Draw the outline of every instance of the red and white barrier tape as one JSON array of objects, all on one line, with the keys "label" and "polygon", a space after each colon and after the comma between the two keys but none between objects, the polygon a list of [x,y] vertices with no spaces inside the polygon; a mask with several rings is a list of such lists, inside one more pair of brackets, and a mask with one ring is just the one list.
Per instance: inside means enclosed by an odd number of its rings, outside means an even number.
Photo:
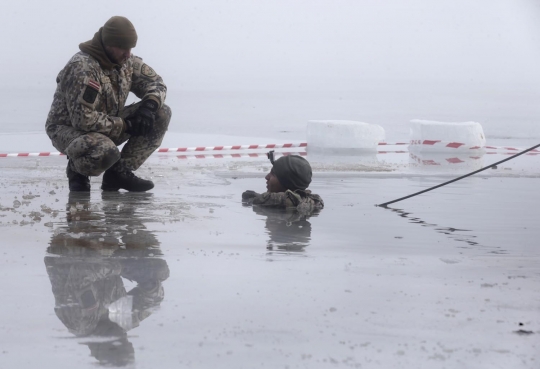
[{"label": "red and white barrier tape", "polygon": [[0,157],[32,157],[41,156],[39,157],[48,156],[64,156],[65,154],[58,152],[39,152],[35,153],[0,153]]},{"label": "red and white barrier tape", "polygon": [[[220,159],[241,158],[252,158],[265,157],[266,159],[266,154],[260,153],[235,153],[233,154],[206,154],[184,155],[180,155],[176,157],[179,159]],[[307,152],[303,151],[304,152],[284,152],[276,153],[275,157],[291,155],[307,156]]]},{"label": "red and white barrier tape", "polygon": [[[485,152],[485,154],[489,154],[504,155],[514,155],[518,152],[502,152],[498,151],[500,152]],[[531,156],[540,155],[540,151],[536,150],[531,150],[531,151],[523,155],[527,155]],[[522,151],[521,149],[518,151]]]},{"label": "red and white barrier tape", "polygon": [[[307,147],[307,143],[287,143],[283,144],[242,145],[219,146],[199,147],[167,148],[159,148],[154,153],[194,152],[215,151],[259,150],[293,148],[298,148]],[[0,158],[5,157],[37,157],[60,156],[66,155],[59,152],[22,152],[20,153],[0,153]],[[510,151],[510,153],[491,152],[484,152],[487,154],[512,154],[524,149],[509,147],[498,147],[490,146],[480,147],[479,146],[468,148],[473,150],[478,149],[485,149],[505,151]],[[382,142],[377,145],[381,146],[417,145],[427,145],[432,146],[442,141],[416,140],[409,143],[388,143]],[[444,147],[453,148],[459,148],[465,144],[459,143],[449,143]],[[403,150],[399,151],[378,151],[379,154],[394,153],[407,153],[408,151]],[[540,150],[532,150],[526,155],[533,155],[540,154]]]},{"label": "red and white barrier tape", "polygon": [[441,159],[443,160],[438,161],[434,159],[424,159],[415,155],[411,153],[410,157],[418,163],[423,165],[427,165],[434,166],[432,165],[453,164],[458,164],[480,159],[482,158],[480,157],[474,156],[470,156],[466,158],[464,157],[460,158],[456,157],[452,157]]},{"label": "red and white barrier tape", "polygon": [[[268,144],[246,145],[213,146],[205,147],[191,147],[169,148],[159,148],[154,153],[188,152],[218,151],[254,150],[274,149],[297,148],[306,147],[308,143],[287,143],[283,144]],[[35,153],[10,153],[4,154],[0,153],[0,157],[24,157],[47,156],[60,156],[65,154],[58,152],[39,152]]]},{"label": "red and white barrier tape", "polygon": [[[443,146],[447,148],[451,148],[456,149],[461,148],[461,147],[466,145],[467,144],[456,142],[450,142],[445,144],[443,141],[439,140],[411,140],[410,142],[410,146],[429,146],[433,147],[438,146]],[[467,148],[469,150],[479,150],[484,148],[480,146],[475,146]]]},{"label": "red and white barrier tape", "polygon": [[296,144],[290,143],[284,144],[274,144],[252,145],[242,145],[220,146],[201,147],[181,148],[160,148],[155,151],[159,153],[174,152],[187,152],[214,151],[224,151],[237,150],[276,149],[285,148],[306,147],[308,143],[300,143]]},{"label": "red and white barrier tape", "polygon": [[[522,148],[504,147],[485,146],[484,148],[487,149],[501,150],[508,151],[513,151],[517,152],[525,150]],[[536,154],[540,153],[540,150],[535,149],[528,152],[531,153]],[[510,153],[508,154],[512,154],[514,153]],[[488,152],[491,153],[493,152]]]},{"label": "red and white barrier tape", "polygon": [[[453,142],[445,143],[439,140],[411,140],[409,146],[432,146],[430,147],[440,146],[444,145],[445,148],[456,149],[461,148],[467,144],[457,142]],[[518,152],[525,150],[520,148],[508,147],[482,146],[473,146],[466,149],[469,150],[490,150],[513,151]],[[540,153],[540,150],[531,150],[530,153]]]}]

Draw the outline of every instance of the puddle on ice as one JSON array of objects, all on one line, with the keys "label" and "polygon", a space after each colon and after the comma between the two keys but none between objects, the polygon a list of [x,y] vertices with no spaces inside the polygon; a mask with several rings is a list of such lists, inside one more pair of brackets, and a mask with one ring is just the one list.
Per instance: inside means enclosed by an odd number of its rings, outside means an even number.
[{"label": "puddle on ice", "polygon": [[38,168],[32,158],[0,163],[3,179],[0,195],[1,263],[3,314],[11,318],[0,323],[0,367],[36,367],[45,362],[53,368],[112,366],[145,368],[164,367],[293,367],[320,368],[332,366],[363,367],[378,362],[380,367],[460,367],[464,362],[481,363],[481,367],[533,367],[538,358],[535,336],[540,335],[538,253],[538,165],[531,162],[502,167],[382,209],[374,206],[448,180],[460,170],[412,165],[408,156],[343,160],[338,166],[314,160],[315,176],[310,188],[325,200],[325,209],[309,216],[243,205],[240,194],[245,190],[264,191],[264,175],[269,168],[265,158],[197,162],[169,156],[155,158],[139,172],[157,182],[152,193],[100,193],[100,178],[93,178],[91,194],[68,194],[63,168],[65,161],[58,158],[41,159]]}]

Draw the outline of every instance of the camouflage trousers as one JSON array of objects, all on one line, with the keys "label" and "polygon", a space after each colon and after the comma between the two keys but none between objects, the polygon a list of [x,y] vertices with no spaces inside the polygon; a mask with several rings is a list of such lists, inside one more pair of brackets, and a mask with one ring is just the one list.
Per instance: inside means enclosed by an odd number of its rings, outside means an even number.
[{"label": "camouflage trousers", "polygon": [[[65,150],[65,153],[70,159],[69,165],[74,171],[87,176],[98,176],[106,170],[110,168],[118,171],[134,171],[140,167],[155,150],[159,147],[168,128],[172,113],[170,108],[165,104],[161,109],[156,112],[156,119],[152,131],[148,134],[144,136],[134,136],[124,133],[118,140],[114,141],[108,137],[100,133],[94,132],[89,132],[74,139]],[[138,109],[140,102],[126,107],[119,117],[125,118],[131,115]],[[126,142],[121,151],[116,147]]]}]

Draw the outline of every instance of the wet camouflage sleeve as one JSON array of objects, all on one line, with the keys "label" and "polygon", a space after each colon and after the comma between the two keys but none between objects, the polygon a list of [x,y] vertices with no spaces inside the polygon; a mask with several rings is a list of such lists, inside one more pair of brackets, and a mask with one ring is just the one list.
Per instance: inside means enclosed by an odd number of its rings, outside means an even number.
[{"label": "wet camouflage sleeve", "polygon": [[267,192],[253,197],[253,204],[258,205],[272,207],[277,207],[282,208],[293,207],[295,206],[291,201],[287,193],[290,191],[285,192],[273,193]]},{"label": "wet camouflage sleeve", "polygon": [[160,109],[165,101],[167,88],[162,79],[158,74],[139,57],[133,55],[133,70],[131,90],[137,97],[143,100],[150,98],[158,102]]},{"label": "wet camouflage sleeve", "polygon": [[319,195],[313,194],[308,190],[303,191],[299,190],[293,191],[287,190],[286,192],[272,193],[267,192],[253,197],[252,204],[256,205],[281,208],[295,208],[300,211],[309,212],[317,209],[321,209],[324,207],[324,203],[322,199]]},{"label": "wet camouflage sleeve", "polygon": [[88,132],[96,132],[101,133],[113,139],[117,138],[121,135],[124,126],[123,121],[120,117],[114,117],[100,111],[96,110],[96,105],[100,100],[99,96],[102,92],[103,87],[99,83],[100,79],[98,71],[85,61],[80,59],[67,65],[58,77],[59,89],[63,93],[67,110],[73,127],[81,131]]}]

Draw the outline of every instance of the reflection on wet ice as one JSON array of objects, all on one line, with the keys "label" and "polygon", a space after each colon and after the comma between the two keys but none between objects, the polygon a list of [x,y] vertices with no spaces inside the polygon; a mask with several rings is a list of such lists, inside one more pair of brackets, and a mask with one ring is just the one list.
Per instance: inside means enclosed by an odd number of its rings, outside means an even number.
[{"label": "reflection on wet ice", "polygon": [[[66,225],[58,229],[53,235],[44,260],[55,297],[55,313],[68,330],[77,337],[87,337],[82,343],[88,346],[92,355],[103,365],[124,366],[134,362],[134,349],[127,336],[127,331],[135,328],[157,308],[164,299],[164,290],[162,284],[170,275],[166,260],[154,257],[162,254],[156,236],[147,230],[136,208],[143,202],[151,200],[151,194],[103,193],[102,209],[91,205],[89,194],[71,193],[67,204]],[[137,283],[136,287],[127,292],[123,278]]]},{"label": "reflection on wet ice", "polygon": [[267,242],[267,249],[272,250],[276,249],[280,251],[289,252],[305,252],[304,248],[309,246],[311,238],[311,223],[307,220],[312,216],[317,216],[320,211],[314,211],[309,213],[301,212],[295,209],[291,210],[264,207],[253,205],[253,211],[258,214],[266,217],[265,226],[269,238]]},{"label": "reflection on wet ice", "polygon": [[507,253],[499,247],[482,245],[476,240],[477,236],[469,232],[473,232],[472,230],[441,226],[436,224],[427,222],[409,212],[407,212],[401,209],[386,207],[390,210],[396,213],[401,217],[409,219],[409,223],[419,224],[420,226],[432,228],[437,232],[445,235],[449,238],[459,242],[463,242],[468,245],[461,248],[470,248],[474,247],[476,248],[491,249],[490,253],[501,254]]},{"label": "reflection on wet ice", "polygon": [[477,170],[483,167],[483,152],[477,153],[455,153],[451,152],[447,153],[431,152],[409,152],[409,163],[410,167],[425,170],[445,170],[472,171]]}]

